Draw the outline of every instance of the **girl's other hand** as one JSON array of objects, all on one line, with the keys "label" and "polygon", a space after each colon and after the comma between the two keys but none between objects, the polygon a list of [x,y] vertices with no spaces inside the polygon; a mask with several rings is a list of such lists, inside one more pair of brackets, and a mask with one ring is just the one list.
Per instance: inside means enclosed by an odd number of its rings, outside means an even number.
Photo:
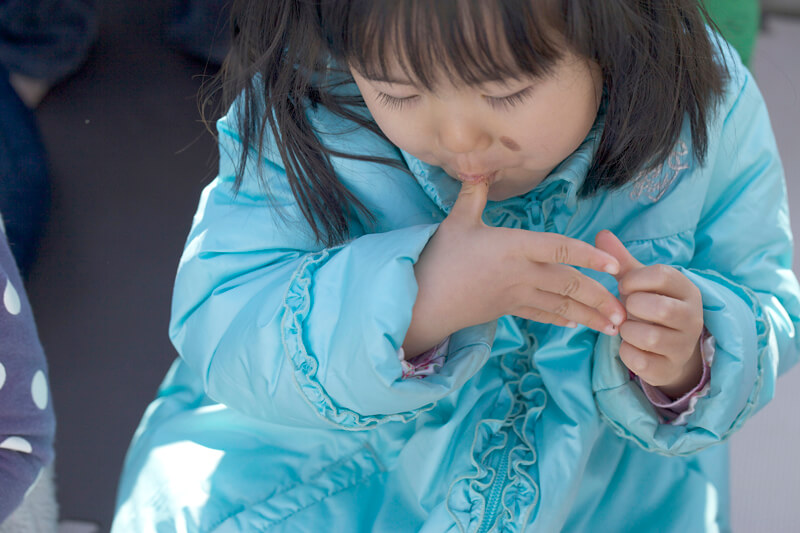
[{"label": "girl's other hand", "polygon": [[572,327],[581,324],[610,335],[616,335],[626,315],[623,306],[603,285],[568,264],[614,274],[619,271],[619,264],[616,258],[582,241],[555,234],[486,226],[481,217],[486,204],[489,184],[482,182],[463,185],[449,216],[442,223],[423,251],[415,267],[419,290],[404,348],[408,358],[421,353],[454,332],[466,327],[491,321],[505,315],[513,315],[540,322]]},{"label": "girl's other hand", "polygon": [[616,277],[628,318],[620,327],[620,335],[623,341],[620,348],[620,356],[625,365],[647,383],[660,388],[664,393],[673,398],[679,398],[699,383],[702,376],[703,366],[700,348],[700,339],[704,325],[702,299],[699,289],[685,276],[675,268],[661,264],[645,266],[633,257],[615,235],[605,229],[596,235],[596,246],[617,258],[621,268]]}]

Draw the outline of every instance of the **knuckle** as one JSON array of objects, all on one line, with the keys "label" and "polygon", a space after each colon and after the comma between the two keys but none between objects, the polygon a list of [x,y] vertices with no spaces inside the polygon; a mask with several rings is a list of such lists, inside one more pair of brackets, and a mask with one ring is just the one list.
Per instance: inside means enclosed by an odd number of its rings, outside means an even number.
[{"label": "knuckle", "polygon": [[564,299],[559,302],[559,303],[553,312],[557,315],[562,316],[566,316],[569,312],[571,308],[570,300]]},{"label": "knuckle", "polygon": [[666,300],[661,302],[656,311],[657,318],[662,322],[669,320],[675,314],[676,310],[675,302],[671,300]]},{"label": "knuckle", "polygon": [[554,263],[569,263],[569,247],[565,244],[559,244],[554,250]]},{"label": "knuckle", "polygon": [[572,296],[576,294],[580,288],[581,284],[580,279],[576,276],[572,276],[564,286],[560,293],[564,296]]},{"label": "knuckle", "polygon": [[662,336],[660,332],[656,329],[650,329],[646,336],[645,340],[645,344],[650,351],[652,351],[660,345],[662,341]]},{"label": "knuckle", "polygon": [[672,273],[674,269],[667,265],[659,264],[656,271],[659,281],[662,286],[666,285],[671,277]]}]

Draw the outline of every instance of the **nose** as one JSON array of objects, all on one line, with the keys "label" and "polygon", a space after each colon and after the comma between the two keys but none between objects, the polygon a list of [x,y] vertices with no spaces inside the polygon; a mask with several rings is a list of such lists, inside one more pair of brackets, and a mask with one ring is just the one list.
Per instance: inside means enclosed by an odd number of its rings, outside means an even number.
[{"label": "nose", "polygon": [[439,121],[438,140],[441,147],[453,154],[464,154],[483,151],[491,145],[491,137],[488,131],[476,117],[470,117],[461,112],[456,113],[450,113]]}]

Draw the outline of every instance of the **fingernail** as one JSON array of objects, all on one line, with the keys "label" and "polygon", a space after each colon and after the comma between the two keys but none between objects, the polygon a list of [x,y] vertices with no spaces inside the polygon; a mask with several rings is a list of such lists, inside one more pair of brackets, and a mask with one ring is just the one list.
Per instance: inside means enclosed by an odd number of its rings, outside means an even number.
[{"label": "fingernail", "polygon": [[616,326],[612,325],[609,325],[605,327],[603,331],[606,335],[611,336],[616,336],[617,334],[617,330]]},{"label": "fingernail", "polygon": [[610,274],[615,275],[619,272],[619,267],[612,263],[606,264],[605,271]]},{"label": "fingernail", "polygon": [[610,319],[612,323],[616,326],[620,326],[623,321],[623,315],[620,313],[616,312],[611,315]]},{"label": "fingernail", "polygon": [[573,329],[577,327],[577,323],[573,321],[571,321],[566,324],[567,329],[568,328],[573,328]]}]

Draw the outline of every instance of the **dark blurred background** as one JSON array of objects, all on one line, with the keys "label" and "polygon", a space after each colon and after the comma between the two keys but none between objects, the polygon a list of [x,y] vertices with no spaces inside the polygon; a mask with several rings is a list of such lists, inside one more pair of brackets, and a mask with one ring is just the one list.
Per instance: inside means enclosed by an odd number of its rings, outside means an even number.
[{"label": "dark blurred background", "polygon": [[216,145],[200,120],[196,95],[205,75],[214,73],[214,67],[189,57],[166,42],[166,25],[175,6],[168,0],[106,0],[100,3],[99,36],[84,66],[71,78],[51,89],[36,111],[51,166],[52,204],[37,259],[29,275],[27,287],[49,364],[53,401],[57,416],[56,465],[58,496],[62,517],[99,521],[107,531],[113,513],[116,484],[127,445],[140,418],[175,355],[167,336],[172,281],[202,186],[212,179],[216,164]]},{"label": "dark blurred background", "polygon": [[[205,77],[216,69],[184,54],[167,42],[165,29],[175,4],[169,0],[106,0],[100,4],[99,34],[86,63],[76,74],[52,88],[35,111],[50,159],[52,202],[38,256],[30,272],[27,287],[49,362],[53,401],[58,419],[56,450],[57,488],[62,518],[94,521],[107,531],[113,514],[116,485],[126,448],[143,412],[175,355],[167,336],[171,291],[174,274],[201,188],[212,179],[216,169],[216,146],[199,117],[196,94]],[[794,453],[800,434],[795,413],[800,400],[800,372],[796,369],[781,381],[778,398],[737,435],[733,444],[733,521],[737,531],[789,531],[800,522],[800,463]],[[795,233],[800,235],[800,149],[800,19],[791,13],[798,8],[794,0],[775,0],[780,15],[767,16],[751,62],[773,117],[795,209]]]}]

